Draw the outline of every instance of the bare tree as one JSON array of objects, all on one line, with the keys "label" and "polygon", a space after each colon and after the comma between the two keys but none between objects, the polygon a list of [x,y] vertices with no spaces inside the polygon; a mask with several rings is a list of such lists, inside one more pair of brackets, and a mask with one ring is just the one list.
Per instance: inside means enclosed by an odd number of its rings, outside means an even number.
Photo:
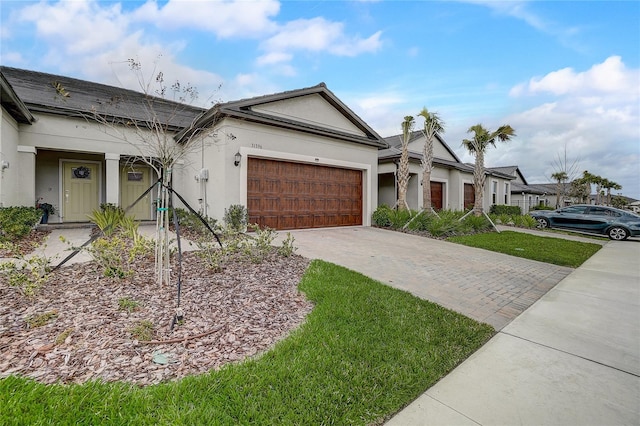
[{"label": "bare tree", "polygon": [[[207,129],[196,129],[196,123],[201,114],[196,114],[190,106],[198,97],[198,91],[189,84],[184,85],[177,81],[170,85],[165,82],[164,73],[155,68],[149,78],[145,78],[140,61],[128,59],[129,67],[136,75],[142,94],[131,110],[125,110],[130,104],[116,94],[105,105],[102,101],[93,106],[88,118],[101,124],[104,132],[117,139],[127,142],[138,153],[130,160],[145,162],[155,173],[159,182],[157,189],[158,195],[156,222],[156,279],[159,284],[168,284],[170,280],[169,221],[170,191],[172,176],[176,163],[195,151],[202,149],[202,139],[216,135]],[[176,132],[190,129],[179,145],[174,139]]]},{"label": "bare tree", "polygon": [[423,132],[425,136],[425,143],[423,147],[421,166],[422,170],[423,210],[433,211],[431,191],[431,175],[433,168],[433,160],[434,156],[433,151],[436,135],[444,132],[444,123],[440,118],[438,114],[434,112],[429,112],[425,106],[418,115],[424,118],[424,125]]},{"label": "bare tree", "polygon": [[398,172],[398,199],[396,205],[399,210],[409,210],[409,206],[406,197],[409,179],[409,160],[408,145],[415,120],[413,116],[405,116],[401,125],[402,129],[402,147],[399,167]]}]

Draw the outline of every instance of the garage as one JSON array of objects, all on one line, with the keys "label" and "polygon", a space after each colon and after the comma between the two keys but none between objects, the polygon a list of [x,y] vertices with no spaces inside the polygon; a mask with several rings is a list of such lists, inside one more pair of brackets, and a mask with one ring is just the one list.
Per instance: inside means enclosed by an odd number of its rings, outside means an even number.
[{"label": "garage", "polygon": [[363,205],[363,171],[322,165],[299,163],[269,159],[249,157],[247,173],[247,208],[250,222],[280,230],[344,226],[362,225]]}]

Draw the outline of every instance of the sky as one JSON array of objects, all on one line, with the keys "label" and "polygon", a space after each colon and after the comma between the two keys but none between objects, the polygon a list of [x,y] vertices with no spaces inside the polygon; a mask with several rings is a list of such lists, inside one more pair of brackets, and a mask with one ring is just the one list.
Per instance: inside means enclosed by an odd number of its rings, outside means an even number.
[{"label": "sky", "polygon": [[[492,131],[506,123],[515,129],[517,136],[486,151],[487,167],[518,166],[529,183],[551,183],[553,173],[565,170],[577,178],[584,169],[622,185],[620,194],[640,200],[640,1],[313,1],[241,0],[207,1],[185,0],[151,1],[1,1],[0,6],[0,64],[8,66],[46,72],[140,90],[140,76],[127,68],[129,58],[142,64],[143,82],[159,70],[167,80],[193,85],[198,91],[197,105],[209,107],[219,101],[230,101],[313,86],[321,82],[383,137],[399,134],[404,116],[417,114],[424,107],[438,114],[445,124],[444,140],[465,163],[475,160],[461,145],[470,126],[480,124]],[[422,127],[422,120],[416,119],[416,131]]]}]

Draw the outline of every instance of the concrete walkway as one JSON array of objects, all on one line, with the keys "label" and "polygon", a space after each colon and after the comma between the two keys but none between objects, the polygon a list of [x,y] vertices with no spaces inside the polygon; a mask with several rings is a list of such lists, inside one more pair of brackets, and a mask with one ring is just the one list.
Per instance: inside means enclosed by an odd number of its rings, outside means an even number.
[{"label": "concrete walkway", "polygon": [[633,241],[611,242],[539,300],[451,373],[389,421],[387,425],[506,425],[517,424],[542,425],[640,425],[640,263],[640,243]]},{"label": "concrete walkway", "polygon": [[499,331],[572,271],[571,268],[561,267],[443,241],[376,228],[364,227],[353,227],[292,231],[299,254],[312,259],[318,258],[350,268],[389,285],[409,292],[418,297],[432,301],[479,321],[488,323]]}]

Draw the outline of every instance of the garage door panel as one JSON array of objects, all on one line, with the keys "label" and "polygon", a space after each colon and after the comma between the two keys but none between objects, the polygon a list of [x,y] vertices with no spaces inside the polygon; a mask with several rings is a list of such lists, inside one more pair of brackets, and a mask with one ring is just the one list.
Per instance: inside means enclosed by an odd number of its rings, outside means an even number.
[{"label": "garage door panel", "polygon": [[248,157],[247,195],[248,209],[250,218],[257,218],[257,224],[278,229],[288,229],[352,225],[362,225],[362,171],[319,165],[272,160]]}]

